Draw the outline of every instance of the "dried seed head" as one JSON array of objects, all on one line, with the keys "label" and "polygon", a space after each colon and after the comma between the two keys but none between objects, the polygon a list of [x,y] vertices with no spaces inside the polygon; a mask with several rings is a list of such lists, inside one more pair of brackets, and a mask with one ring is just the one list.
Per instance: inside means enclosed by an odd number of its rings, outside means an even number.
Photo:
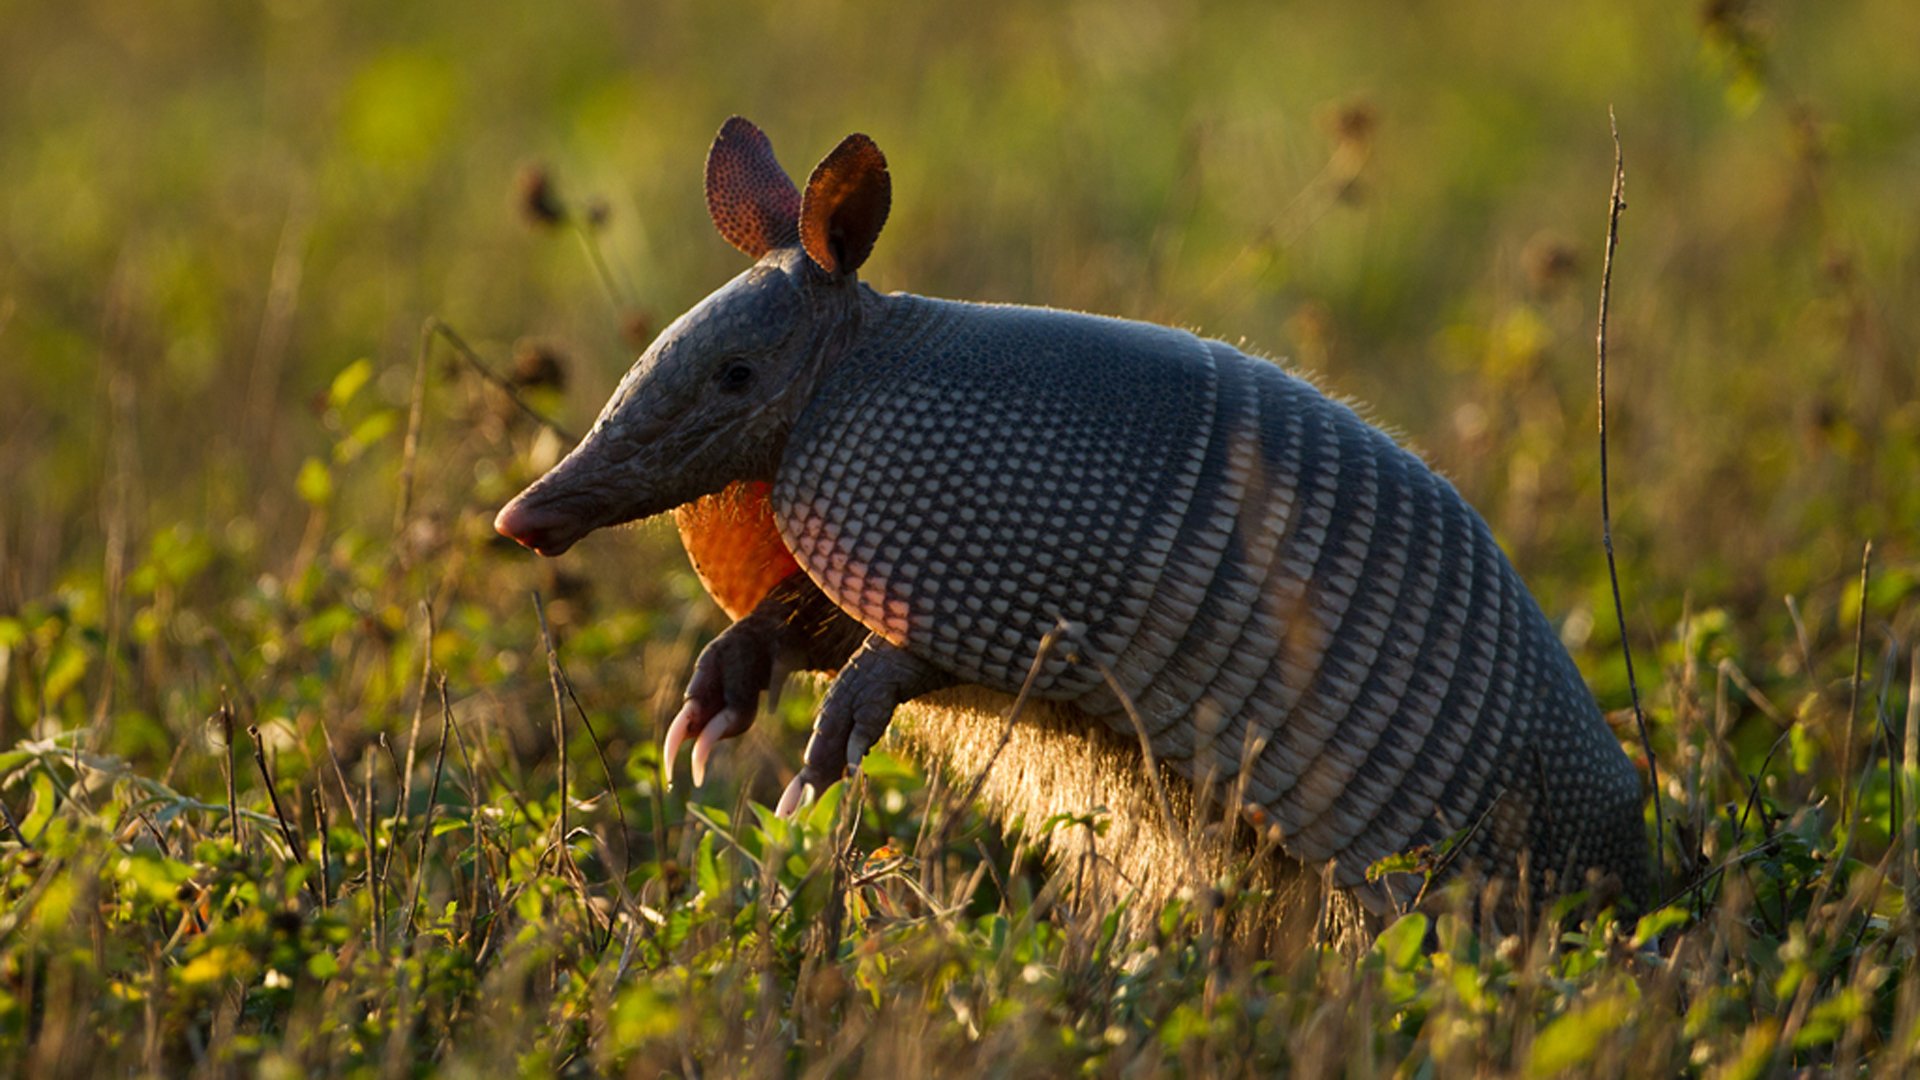
[{"label": "dried seed head", "polygon": [[564,204],[560,199],[551,176],[543,165],[531,164],[521,170],[516,181],[516,204],[528,222],[538,226],[550,227],[562,224],[567,216]]},{"label": "dried seed head", "polygon": [[1579,270],[1579,259],[1574,249],[1563,237],[1542,233],[1531,238],[1522,250],[1521,259],[1528,286],[1534,294],[1544,296],[1553,295],[1571,281]]},{"label": "dried seed head", "polygon": [[1378,124],[1377,112],[1372,104],[1363,100],[1343,103],[1333,108],[1324,121],[1332,137],[1344,147],[1363,148],[1370,142]]},{"label": "dried seed head", "polygon": [[560,351],[545,343],[524,339],[517,344],[510,381],[519,388],[564,388],[566,380],[565,361]]}]

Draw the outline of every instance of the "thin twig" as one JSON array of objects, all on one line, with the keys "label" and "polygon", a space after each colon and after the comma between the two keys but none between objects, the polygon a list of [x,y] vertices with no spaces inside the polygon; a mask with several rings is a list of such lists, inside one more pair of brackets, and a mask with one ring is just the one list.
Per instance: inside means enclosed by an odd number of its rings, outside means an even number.
[{"label": "thin twig", "polygon": [[375,764],[378,756],[370,745],[362,748],[364,767],[363,793],[364,809],[362,820],[365,837],[366,867],[366,884],[371,893],[372,915],[372,930],[375,947],[383,949],[385,944],[384,921],[385,876],[381,869],[376,847],[375,792]]},{"label": "thin twig", "polygon": [[1471,825],[1455,839],[1425,876],[1419,889],[1408,905],[1408,910],[1418,910],[1426,897],[1431,886],[1438,882],[1444,882],[1453,865],[1469,847],[1495,811],[1505,800],[1509,789],[1503,789],[1482,811]]},{"label": "thin twig", "polygon": [[8,828],[16,837],[24,850],[34,850],[34,845],[21,829],[15,817],[5,803],[4,799],[0,799],[0,818],[4,818],[4,822]]},{"label": "thin twig", "polygon": [[491,369],[456,331],[436,317],[429,317],[426,332],[437,335],[447,341],[471,368],[485,380],[506,395],[520,411],[565,442],[575,441],[567,430],[528,404],[520,395],[512,383]]},{"label": "thin twig", "polygon": [[439,323],[437,317],[429,316],[422,326],[416,353],[416,364],[410,399],[407,425],[402,450],[402,461],[399,482],[400,489],[393,526],[402,567],[409,565],[408,547],[402,534],[411,511],[413,488],[421,431],[423,427],[428,364],[434,332]]},{"label": "thin twig", "polygon": [[240,846],[240,823],[237,806],[233,752],[234,733],[233,712],[223,693],[223,699],[218,714],[222,729],[225,754],[223,759],[230,837],[237,851]]},{"label": "thin twig", "polygon": [[1902,875],[1904,935],[1907,939],[1909,955],[1920,955],[1920,813],[1915,813],[1915,808],[1920,806],[1920,646],[1911,652],[1909,675],[1910,679],[1904,730],[1901,776],[1896,788],[1904,793],[1907,811],[1901,818]]},{"label": "thin twig", "polygon": [[[535,590],[533,599],[545,649],[555,709],[554,738],[556,748],[559,786],[558,829],[555,840],[561,867],[574,887],[575,895],[589,929],[589,939],[594,940],[599,932],[599,925],[587,889],[586,877],[575,861],[571,847],[571,833],[568,823],[570,786],[563,692],[564,676],[560,669],[557,651],[540,595]],[[605,941],[596,947],[602,948],[611,941],[612,923],[609,915]]]},{"label": "thin twig", "polygon": [[558,658],[540,595],[537,591],[532,595],[545,649],[555,711],[553,734],[556,749],[559,786],[558,836],[564,850],[568,831],[568,811],[569,791],[568,758],[564,724],[565,715]]},{"label": "thin twig", "polygon": [[1656,823],[1655,895],[1665,894],[1665,828],[1658,768],[1637,685],[1611,535],[1606,407],[1607,338],[1612,266],[1618,239],[1619,216],[1625,208],[1624,193],[1625,176],[1624,159],[1616,121],[1610,107],[1609,118],[1615,153],[1599,299],[1596,341],[1597,360],[1596,373],[1600,487],[1603,542],[1635,722],[1647,761]]},{"label": "thin twig", "polygon": [[1840,793],[1839,819],[1848,829],[1852,828],[1849,812],[1851,805],[1851,789],[1845,782],[1852,772],[1851,763],[1862,671],[1864,628],[1866,617],[1868,588],[1873,544],[1869,539],[1864,545],[1860,570],[1860,592],[1855,627],[1853,660],[1849,688],[1849,705],[1841,726],[1841,769],[1842,789]]},{"label": "thin twig", "polygon": [[619,796],[619,790],[603,745],[563,666],[559,666],[556,660],[562,688],[567,698],[571,702],[587,733],[594,748],[608,786],[608,796],[612,801],[620,827],[623,846],[624,872],[629,874],[632,869],[632,841]]},{"label": "thin twig", "polygon": [[438,690],[443,716],[443,725],[419,840],[414,879],[408,903],[408,912],[402,946],[403,950],[410,949],[414,935],[419,899],[427,867],[427,847],[432,834],[439,787],[445,761],[452,715],[445,676],[438,677]]},{"label": "thin twig", "polygon": [[323,907],[332,907],[332,896],[330,878],[330,841],[328,833],[328,818],[321,786],[317,784],[312,791],[312,799],[320,850],[320,887]]},{"label": "thin twig", "polygon": [[[944,851],[957,817],[978,798],[991,770],[1011,740],[1016,722],[1023,713],[1046,659],[1071,629],[1070,625],[1063,620],[1044,634],[1037,647],[1028,672],[1004,721],[1000,736],[987,760],[976,773],[958,801],[947,805],[940,817],[941,823],[930,851],[934,853]],[[928,859],[929,866],[936,860]]]},{"label": "thin twig", "polygon": [[282,809],[257,725],[250,725],[247,730],[253,743],[255,759],[262,777],[283,838],[291,850],[296,862],[305,862],[304,853],[289,821]]},{"label": "thin twig", "polygon": [[431,603],[423,601],[422,607],[426,622],[421,670],[417,695],[410,726],[409,745],[400,777],[401,795],[397,813],[396,831],[403,830],[410,812],[414,768],[416,763],[416,753],[428,690],[432,681],[432,645],[436,632],[436,619]]},{"label": "thin twig", "polygon": [[349,819],[356,833],[361,832],[360,813],[359,805],[354,798],[335,744],[331,734],[330,726],[323,717],[318,724],[323,735],[323,739],[342,800],[349,813]]},{"label": "thin twig", "polygon": [[402,832],[407,822],[407,809],[400,793],[404,791],[404,774],[399,760],[386,733],[381,731],[377,736],[377,744],[387,757],[396,778],[396,794],[401,801],[396,804],[388,834],[390,839],[381,870],[381,879],[383,884],[390,875],[393,861],[399,848]]},{"label": "thin twig", "polygon": [[1187,832],[1178,828],[1168,795],[1159,772],[1159,767],[1146,726],[1131,697],[1125,690],[1109,666],[1097,656],[1087,652],[1084,657],[1094,665],[1122,706],[1132,724],[1140,744],[1144,767],[1168,834],[1179,837],[1193,883],[1197,889],[1202,883],[1198,862],[1192,849],[1191,838]]}]

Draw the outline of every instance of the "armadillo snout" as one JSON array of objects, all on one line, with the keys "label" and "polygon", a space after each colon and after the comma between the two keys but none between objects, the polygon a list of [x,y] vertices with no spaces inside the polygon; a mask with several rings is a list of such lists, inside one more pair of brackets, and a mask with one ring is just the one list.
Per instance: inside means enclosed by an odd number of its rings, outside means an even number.
[{"label": "armadillo snout", "polygon": [[553,557],[565,552],[592,528],[592,522],[583,522],[579,514],[570,512],[564,504],[532,501],[524,493],[513,500],[497,514],[494,525],[497,532],[544,556]]}]

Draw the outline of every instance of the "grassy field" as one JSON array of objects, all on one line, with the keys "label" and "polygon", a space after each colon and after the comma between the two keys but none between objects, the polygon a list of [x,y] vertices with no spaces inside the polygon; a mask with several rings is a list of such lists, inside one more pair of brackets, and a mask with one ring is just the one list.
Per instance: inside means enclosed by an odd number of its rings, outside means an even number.
[{"label": "grassy field", "polygon": [[[1920,1059],[1920,886],[1914,834],[1920,625],[1920,4],[1879,2],[1250,3],[588,4],[0,0],[0,1053],[0,1074],[571,1074],[1272,1073],[1773,1075],[1805,1068],[1901,1075]],[[1650,915],[1497,938],[1445,904],[1394,924],[1365,958],[1248,956],[1219,929],[1241,897],[1229,879],[1123,937],[1116,916],[884,747],[865,784],[786,824],[765,812],[800,758],[813,696],[796,692],[726,753],[704,791],[663,790],[657,744],[698,647],[724,625],[663,525],[598,534],[559,561],[539,561],[491,534],[493,511],[569,446],[514,401],[577,433],[655,330],[744,265],[707,224],[699,181],[706,144],[729,113],[752,116],[800,174],[848,130],[871,133],[891,159],[895,211],[864,276],[882,289],[1073,307],[1194,327],[1287,359],[1416,444],[1488,518],[1629,743],[1629,690],[1601,541],[1593,331],[1612,157],[1608,107],[1617,113],[1628,173],[1610,328],[1611,502],[1627,625],[1662,785],[1664,905]]]}]

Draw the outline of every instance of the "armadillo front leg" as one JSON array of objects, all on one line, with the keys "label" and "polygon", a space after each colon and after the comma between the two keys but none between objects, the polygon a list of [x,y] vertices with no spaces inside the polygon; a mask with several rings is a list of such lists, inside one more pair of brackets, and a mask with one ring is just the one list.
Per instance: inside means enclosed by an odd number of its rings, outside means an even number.
[{"label": "armadillo front leg", "polygon": [[707,763],[718,740],[743,734],[756,718],[761,692],[769,692],[769,710],[785,674],[797,670],[834,670],[845,664],[867,631],[832,604],[804,574],[796,572],[773,587],[755,608],[708,644],[696,662],[682,708],[669,725],[662,747],[663,764],[669,779],[678,750],[688,739],[694,740],[691,765],[696,788],[703,782]]},{"label": "armadillo front leg", "polygon": [[823,697],[805,756],[805,764],[783,794],[776,812],[783,816],[790,814],[810,792],[820,792],[842,777],[849,766],[857,766],[867,751],[885,732],[898,705],[925,694],[957,684],[958,679],[876,634],[869,636]]}]

